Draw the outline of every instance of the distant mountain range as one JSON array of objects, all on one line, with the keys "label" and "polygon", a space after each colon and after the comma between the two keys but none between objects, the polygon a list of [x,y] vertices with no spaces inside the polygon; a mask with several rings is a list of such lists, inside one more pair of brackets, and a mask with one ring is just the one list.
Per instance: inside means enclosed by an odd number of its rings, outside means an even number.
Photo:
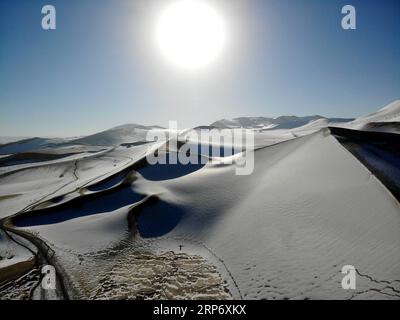
[{"label": "distant mountain range", "polygon": [[214,122],[209,126],[222,129],[244,128],[249,129],[269,130],[274,129],[292,129],[307,126],[315,126],[324,124],[324,126],[341,126],[353,129],[362,130],[369,130],[398,132],[398,130],[400,119],[400,100],[397,100],[371,114],[356,119],[338,118],[329,118],[318,115],[301,117],[295,116],[281,116],[276,118],[264,117],[245,117],[235,118],[230,120],[224,119]]},{"label": "distant mountain range", "polygon": [[329,123],[341,123],[350,122],[355,119],[339,118],[328,118],[317,115],[312,116],[299,117],[295,116],[281,116],[276,118],[260,117],[244,117],[236,118],[231,120],[223,119],[215,122],[211,124],[211,127],[226,129],[238,128],[257,129],[267,130],[276,129],[290,129],[297,128],[318,120],[325,120]]},{"label": "distant mountain range", "polygon": [[[397,100],[383,108],[369,115],[355,119],[335,118],[328,118],[318,115],[301,117],[295,116],[283,116],[275,118],[263,117],[243,117],[230,120],[224,119],[215,122],[208,126],[199,127],[195,129],[208,129],[212,128],[225,129],[243,128],[250,129],[254,129],[258,131],[269,131],[275,129],[281,129],[296,132],[303,131],[314,132],[328,126],[334,126],[358,130],[391,132],[394,133],[400,133],[400,100]],[[53,138],[40,138],[36,137],[19,139],[15,137],[0,139],[0,155],[4,155],[49,147],[59,146],[74,145],[111,146],[130,144],[134,144],[144,140],[149,130],[166,130],[159,126],[146,126],[135,124],[128,124],[116,127],[91,135],[78,138],[61,139]]]}]

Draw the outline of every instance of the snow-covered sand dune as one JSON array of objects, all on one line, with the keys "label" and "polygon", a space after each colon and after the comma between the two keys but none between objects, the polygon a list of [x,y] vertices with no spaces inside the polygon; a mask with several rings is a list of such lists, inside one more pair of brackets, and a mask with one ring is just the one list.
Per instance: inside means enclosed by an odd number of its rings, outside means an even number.
[{"label": "snow-covered sand dune", "polygon": [[352,122],[351,123],[351,124],[358,125],[365,125],[366,123],[373,122],[384,122],[388,121],[392,122],[396,121],[399,122],[400,120],[400,100],[397,100],[384,107],[376,112],[364,117],[359,118]]},{"label": "snow-covered sand dune", "polygon": [[[340,270],[343,265],[350,264],[356,266],[359,271],[376,279],[391,281],[400,278],[400,240],[399,236],[400,220],[398,204],[381,184],[331,136],[320,133],[315,135],[261,150],[256,152],[256,168],[253,176],[246,178],[235,177],[231,172],[232,168],[216,169],[211,166],[177,180],[165,181],[161,186],[168,190],[164,199],[185,207],[185,213],[175,229],[168,236],[200,241],[213,250],[228,266],[246,298],[349,298],[351,294],[340,287]],[[148,183],[143,182],[144,191],[149,189]],[[371,291],[370,294],[380,297],[379,293]]]},{"label": "snow-covered sand dune", "polygon": [[[55,253],[51,257],[69,290],[69,296],[77,298],[110,297],[165,297],[159,292],[168,292],[166,297],[193,298],[208,297],[256,299],[327,299],[400,298],[400,209],[398,201],[374,174],[374,169],[390,164],[396,166],[392,145],[384,146],[378,140],[386,134],[361,133],[378,141],[366,141],[385,151],[385,162],[378,159],[383,153],[374,153],[374,162],[369,171],[353,154],[334,129],[327,129],[333,123],[326,119],[316,119],[296,128],[272,130],[251,128],[255,135],[255,151],[255,169],[251,176],[235,176],[236,165],[208,157],[203,165],[149,165],[144,156],[158,148],[160,152],[177,152],[162,141],[158,143],[145,141],[143,136],[147,130],[162,130],[134,125],[118,127],[83,140],[42,147],[37,152],[68,156],[53,160],[0,167],[0,216],[4,236],[0,240],[0,253],[12,248],[16,263],[30,261],[31,255],[7,238],[4,231],[41,239],[38,243],[46,243]],[[211,285],[197,277],[195,287],[188,288],[185,276],[169,277],[164,265],[175,259],[183,259],[178,273],[195,272],[191,262],[198,261]],[[398,101],[374,115],[341,126],[366,130],[366,125],[376,121],[396,122]],[[357,291],[347,291],[341,288],[341,268],[352,264],[357,270]],[[146,279],[131,271],[144,265],[150,268]],[[1,258],[0,270],[13,265],[13,260]],[[156,281],[158,272],[165,277],[165,287]],[[6,289],[0,289],[0,295],[9,296],[10,283]],[[28,281],[17,285],[25,293]],[[125,286],[120,279],[136,279]],[[243,156],[239,151],[235,157]],[[180,139],[186,140],[184,133]]]},{"label": "snow-covered sand dune", "polygon": [[83,192],[91,192],[83,188],[103,180],[125,169],[143,157],[151,147],[149,144],[132,148],[113,148],[97,154],[82,154],[67,160],[57,160],[50,163],[16,166],[6,167],[8,171],[0,171],[0,218],[12,215],[22,210],[29,210],[37,206],[50,205],[49,200],[54,199],[57,203],[67,201],[78,196]]},{"label": "snow-covered sand dune", "polygon": [[149,130],[158,131],[166,131],[162,128],[157,126],[145,126],[134,124],[127,124],[110,129],[105,131],[81,138],[74,140],[70,141],[70,143],[77,144],[93,145],[102,146],[113,146],[122,144],[127,143],[133,143],[145,140],[147,134]]},{"label": "snow-covered sand dune", "polygon": [[50,144],[60,142],[60,140],[56,140],[43,138],[29,138],[22,140],[12,141],[6,144],[0,145],[0,154],[10,154],[29,151],[50,145]]},{"label": "snow-covered sand dune", "polygon": [[[64,220],[62,210],[57,211],[57,206],[52,209],[53,217],[41,224],[42,217],[21,218],[19,225],[25,229],[33,231],[57,248],[60,261],[69,264],[71,252],[82,254],[107,250],[121,241],[146,241],[160,251],[169,250],[171,243],[182,244],[198,254],[207,249],[223,266],[218,267],[226,281],[238,285],[237,297],[261,299],[304,299],[394,298],[398,297],[400,273],[400,210],[397,202],[380,182],[325,129],[317,133],[255,151],[255,173],[247,177],[234,176],[234,165],[215,166],[212,162],[197,170],[157,181],[146,179],[146,170],[150,172],[152,167],[137,168],[137,178],[127,187],[132,193],[132,197],[127,193],[124,199],[131,198],[131,203],[113,202],[113,208],[96,203],[96,196],[80,207],[81,213]],[[356,293],[341,289],[341,267],[354,264],[360,274]],[[86,273],[89,264],[82,263],[80,267],[75,265],[72,278],[78,277],[80,283],[90,280],[78,276]],[[141,200],[133,194],[145,196],[157,195],[156,199],[135,208],[134,204]],[[134,217],[138,232],[132,237],[127,220],[127,216]]]},{"label": "snow-covered sand dune", "polygon": [[363,130],[379,131],[392,132],[398,133],[399,132],[400,112],[400,99],[393,102],[374,113],[371,114],[364,117],[360,117],[344,126],[352,129]]}]

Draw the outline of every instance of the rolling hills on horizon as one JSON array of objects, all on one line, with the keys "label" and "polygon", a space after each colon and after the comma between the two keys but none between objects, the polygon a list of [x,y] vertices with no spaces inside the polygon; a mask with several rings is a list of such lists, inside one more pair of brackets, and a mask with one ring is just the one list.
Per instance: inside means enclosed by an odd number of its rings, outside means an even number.
[{"label": "rolling hills on horizon", "polygon": [[[203,128],[232,129],[251,129],[263,131],[281,130],[294,130],[311,129],[315,130],[330,126],[336,126],[361,130],[382,131],[395,133],[400,131],[400,100],[396,100],[383,108],[372,114],[355,119],[339,118],[329,118],[317,115],[301,117],[295,116],[281,116],[276,118],[260,117],[241,117],[230,120],[224,119],[216,121],[209,126],[199,127]],[[125,124],[90,135],[84,136],[77,138],[67,138],[25,137],[20,140],[14,136],[8,144],[6,138],[2,138],[3,144],[0,144],[0,155],[22,152],[43,148],[57,144],[67,144],[107,146],[119,145],[125,143],[134,143],[143,140],[149,130],[164,130],[165,128],[156,125],[150,126],[146,126],[138,124]]]},{"label": "rolling hills on horizon", "polygon": [[[400,102],[395,102],[372,115],[331,127],[332,123],[326,118],[311,119],[304,125],[288,129],[268,129],[261,127],[234,130],[251,130],[256,138],[254,148],[239,151],[233,155],[214,156],[200,150],[204,163],[151,164],[146,156],[156,153],[188,155],[185,151],[167,147],[165,141],[145,141],[148,130],[165,130],[155,126],[124,125],[79,139],[63,140],[36,138],[21,141],[0,147],[0,153],[11,152],[0,157],[0,288],[0,296],[22,298],[27,290],[37,299],[48,299],[47,293],[35,284],[40,280],[40,255],[54,265],[65,290],[55,292],[56,298],[89,299],[202,299],[375,299],[379,298],[399,299],[400,240],[399,235],[400,164],[399,135],[392,132],[400,106]],[[355,265],[359,273],[356,292],[345,291],[340,285],[342,265]],[[240,177],[234,173],[248,154],[254,157],[254,172]],[[372,123],[381,123],[385,132],[363,131]],[[300,124],[299,118],[285,118],[287,125]],[[190,144],[185,131],[177,140]],[[199,143],[208,150],[212,143],[203,140]]]}]

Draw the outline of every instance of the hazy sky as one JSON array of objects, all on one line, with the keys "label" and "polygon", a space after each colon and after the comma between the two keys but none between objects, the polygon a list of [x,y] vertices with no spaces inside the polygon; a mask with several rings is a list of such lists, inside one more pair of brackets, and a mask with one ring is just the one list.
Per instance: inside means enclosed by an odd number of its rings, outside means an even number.
[{"label": "hazy sky", "polygon": [[[45,0],[0,0],[0,136],[66,136],[88,134],[126,123],[167,125],[169,120],[178,120],[181,127],[210,123],[221,118],[231,118],[240,116],[321,115],[343,117],[355,117],[372,112],[396,99],[400,99],[400,0],[345,0],[208,0],[227,23],[228,45],[215,62],[199,72],[188,72],[179,70],[165,61],[154,44],[154,26],[158,15],[168,4],[169,0]],[[355,5],[357,12],[357,31],[346,31],[341,28],[341,8],[346,4]],[[57,12],[57,30],[45,31],[41,28],[41,7],[46,4],[55,5]]]}]

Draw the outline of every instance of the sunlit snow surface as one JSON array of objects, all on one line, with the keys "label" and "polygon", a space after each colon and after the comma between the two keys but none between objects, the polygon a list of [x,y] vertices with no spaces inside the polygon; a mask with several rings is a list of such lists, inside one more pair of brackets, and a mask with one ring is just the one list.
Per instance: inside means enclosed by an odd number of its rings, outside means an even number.
[{"label": "sunlit snow surface", "polygon": [[[299,128],[288,130],[256,131],[255,171],[251,176],[235,176],[235,165],[209,161],[204,165],[183,165],[150,166],[143,160],[145,155],[159,146],[154,143],[139,144],[131,139],[132,145],[123,138],[117,146],[108,146],[108,141],[118,139],[106,132],[100,135],[102,143],[97,146],[69,147],[67,152],[77,151],[75,155],[53,160],[0,167],[0,218],[16,216],[2,221],[9,227],[28,232],[41,239],[55,252],[54,258],[71,297],[94,299],[148,299],[157,298],[230,299],[398,299],[400,295],[400,211],[398,202],[378,179],[331,135],[324,120],[318,120]],[[341,268],[351,264],[357,268],[357,290],[343,291]],[[17,256],[24,260],[29,259],[29,254],[17,248]],[[0,296],[10,299],[9,290],[0,291]],[[1,246],[11,245],[1,237]],[[89,139],[92,144],[98,136]]]}]

